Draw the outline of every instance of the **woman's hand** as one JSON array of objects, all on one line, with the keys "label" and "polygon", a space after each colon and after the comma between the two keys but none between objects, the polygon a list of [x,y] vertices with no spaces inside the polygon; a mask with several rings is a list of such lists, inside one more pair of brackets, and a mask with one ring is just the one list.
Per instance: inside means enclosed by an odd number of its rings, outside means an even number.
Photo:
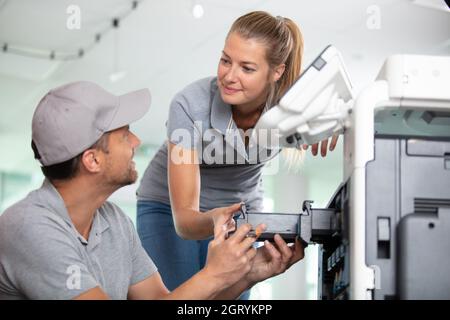
[{"label": "woman's hand", "polygon": [[[320,146],[321,153],[321,157],[325,157],[327,153],[328,140],[330,139],[326,139],[321,141],[321,148]],[[337,143],[339,135],[334,135],[331,139],[331,140],[329,147],[329,151],[333,151]],[[319,147],[319,143],[317,143],[312,145],[312,147],[311,152],[313,156],[316,156],[318,152]],[[302,149],[307,150],[309,146],[309,145],[304,144]]]},{"label": "woman's hand", "polygon": [[271,277],[278,275],[284,272],[295,263],[304,258],[304,248],[300,241],[296,239],[294,246],[288,246],[281,236],[277,234],[274,238],[275,244],[270,243],[269,241],[265,241],[263,247],[259,247],[253,262],[252,268],[246,276],[246,280],[252,285]]},{"label": "woman's hand", "polygon": [[218,225],[218,224],[225,225],[225,230],[227,233],[235,230],[235,221],[233,218],[234,214],[240,210],[242,203],[237,203],[230,206],[217,208],[208,211],[213,221],[215,230]]}]

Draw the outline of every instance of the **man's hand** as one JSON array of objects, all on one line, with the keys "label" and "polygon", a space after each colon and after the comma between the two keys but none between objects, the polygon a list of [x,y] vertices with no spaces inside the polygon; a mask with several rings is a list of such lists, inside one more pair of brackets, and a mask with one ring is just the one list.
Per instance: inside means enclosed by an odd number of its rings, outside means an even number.
[{"label": "man's hand", "polygon": [[[322,157],[325,157],[327,153],[328,141],[330,139],[326,139],[321,141],[321,146],[320,148]],[[331,140],[329,147],[329,151],[333,151],[337,143],[339,135],[334,135],[331,139]],[[311,152],[313,156],[316,156],[318,152],[319,147],[319,143],[317,143],[312,145],[312,147]],[[304,150],[308,150],[309,145],[304,144],[303,147]]]},{"label": "man's hand", "polygon": [[[247,235],[251,229],[251,225],[247,224],[243,225],[231,236],[227,238],[229,227],[229,217],[225,214],[218,216],[215,222],[214,231],[214,239],[209,243],[207,261],[203,271],[221,284],[222,289],[228,288],[246,276],[251,269],[253,264],[253,260],[257,254],[257,250],[252,245],[256,241],[256,237],[248,237]],[[258,228],[266,228],[262,225],[259,225]]]},{"label": "man's hand", "polygon": [[304,249],[300,241],[296,239],[294,246],[289,247],[279,234],[274,236],[275,245],[267,241],[264,242],[264,246],[257,249],[257,252],[251,269],[245,279],[252,285],[256,284],[256,283],[285,272],[290,266],[304,258]]}]

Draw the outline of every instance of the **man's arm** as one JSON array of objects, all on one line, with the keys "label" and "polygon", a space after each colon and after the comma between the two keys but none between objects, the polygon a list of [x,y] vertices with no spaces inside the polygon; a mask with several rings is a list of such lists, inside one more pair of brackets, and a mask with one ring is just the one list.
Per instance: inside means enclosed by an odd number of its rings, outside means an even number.
[{"label": "man's arm", "polygon": [[[221,217],[217,226],[215,226],[215,237],[209,244],[207,261],[205,267],[187,281],[171,292],[166,288],[158,272],[140,282],[129,287],[128,299],[213,299],[218,297],[224,290],[233,286],[245,276],[250,270],[252,266],[252,262],[256,254],[256,250],[252,247],[255,240],[253,237],[247,237],[248,232],[251,230],[251,226],[247,224],[238,228],[234,234],[228,238],[226,238],[228,231],[225,224],[225,217]],[[236,298],[243,290],[240,292],[231,291],[227,298]]]},{"label": "man's arm", "polygon": [[[199,300],[214,299],[226,300],[235,299],[243,292],[251,287],[258,282],[283,272],[293,264],[304,258],[304,252],[303,248],[298,240],[293,248],[287,246],[287,245],[278,234],[275,238],[275,245],[266,242],[264,247],[258,248],[258,252],[256,257],[253,261],[251,271],[239,281],[228,287],[224,277],[218,277],[216,273],[206,267],[180,286],[171,292],[165,286],[159,273],[155,272],[154,274],[142,281],[129,287],[128,299],[133,300],[144,300],[167,299],[173,300],[180,299],[186,300],[193,299]],[[109,298],[98,286],[76,297],[75,300],[104,300]]]},{"label": "man's arm", "polygon": [[251,283],[245,278],[243,278],[243,279],[237,282],[237,283],[230,287],[222,291],[215,296],[216,301],[217,300],[232,300],[236,299],[245,291],[251,288],[254,284],[255,283]]},{"label": "man's arm", "polygon": [[152,300],[156,299],[181,300],[203,300],[214,299],[221,290],[223,290],[223,283],[218,281],[206,271],[202,270],[171,292],[165,286],[159,273],[157,272],[146,279],[134,285],[130,286],[128,295],[128,299],[133,300]]},{"label": "man's arm", "polygon": [[223,289],[224,285],[216,277],[209,275],[207,267],[195,275],[172,292],[167,289],[158,273],[131,287],[129,293],[129,299],[200,299],[198,300],[209,299],[228,300],[235,299],[241,295],[244,291],[249,289],[257,283],[266,279],[280,274],[287,270],[290,266],[304,258],[304,249],[299,240],[296,240],[295,246],[289,247],[279,235],[276,235],[274,244],[265,241],[265,246],[258,248],[255,259],[253,259],[251,270],[240,280],[234,284]]},{"label": "man's arm", "polygon": [[218,294],[215,298],[223,300],[234,299],[247,289],[249,289],[257,283],[264,280],[282,273],[286,271],[290,266],[304,258],[304,249],[300,241],[297,238],[293,247],[289,247],[279,234],[274,236],[274,245],[266,240],[264,246],[258,248],[257,253],[253,261],[251,270],[242,280]]},{"label": "man's arm", "polygon": [[[175,300],[203,300],[216,299],[234,299],[240,295],[247,287],[244,282],[240,282],[226,290],[222,291],[222,284],[202,270],[180,286],[171,292],[165,286],[159,273],[155,272],[154,274],[142,281],[129,287],[128,296],[128,300],[156,300],[160,299]],[[100,287],[96,287],[85,292],[74,298],[74,300],[110,300],[110,298]]]},{"label": "man's arm", "polygon": [[150,300],[161,299],[168,295],[170,292],[166,287],[163,282],[159,272],[155,272],[149,277],[129,287],[128,296],[127,298],[130,300]]},{"label": "man's arm", "polygon": [[74,298],[72,299],[75,300],[110,300],[110,297],[99,287],[95,287],[85,292]]},{"label": "man's arm", "polygon": [[[163,282],[159,273],[156,272],[144,280],[137,283],[129,287],[128,296],[126,297],[130,300],[150,300],[161,299],[169,295],[170,291],[166,287]],[[85,292],[74,298],[74,300],[110,300],[110,297],[99,287],[95,287]]]}]

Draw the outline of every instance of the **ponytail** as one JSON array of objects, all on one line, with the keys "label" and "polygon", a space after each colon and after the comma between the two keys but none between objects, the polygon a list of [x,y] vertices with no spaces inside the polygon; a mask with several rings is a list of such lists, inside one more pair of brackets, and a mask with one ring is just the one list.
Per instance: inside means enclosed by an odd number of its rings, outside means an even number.
[{"label": "ponytail", "polygon": [[279,81],[278,90],[275,94],[276,102],[280,99],[293,84],[297,79],[300,76],[302,60],[303,52],[303,38],[301,33],[297,25],[291,20],[287,18],[283,18],[285,26],[289,29],[290,35],[290,47],[289,53],[285,62],[286,67],[284,72],[282,76]]}]

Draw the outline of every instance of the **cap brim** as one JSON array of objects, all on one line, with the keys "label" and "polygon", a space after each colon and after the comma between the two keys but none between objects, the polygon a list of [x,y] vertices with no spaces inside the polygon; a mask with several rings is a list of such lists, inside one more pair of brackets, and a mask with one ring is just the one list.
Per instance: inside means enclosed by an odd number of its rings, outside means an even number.
[{"label": "cap brim", "polygon": [[151,97],[149,89],[142,89],[136,91],[125,94],[119,97],[119,105],[118,110],[113,119],[107,131],[111,131],[130,124],[140,119],[148,112],[151,102]]}]

